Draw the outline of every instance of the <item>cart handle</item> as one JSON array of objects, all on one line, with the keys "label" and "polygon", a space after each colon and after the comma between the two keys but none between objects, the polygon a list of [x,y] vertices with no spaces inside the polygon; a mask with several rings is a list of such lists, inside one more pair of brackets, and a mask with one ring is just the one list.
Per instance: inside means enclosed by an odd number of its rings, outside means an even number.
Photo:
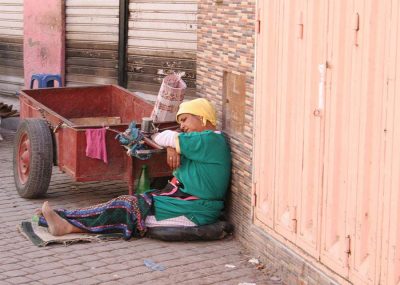
[{"label": "cart handle", "polygon": [[145,137],[144,136],[143,140],[146,144],[152,147],[157,150],[165,150],[164,148],[152,140],[152,139]]}]

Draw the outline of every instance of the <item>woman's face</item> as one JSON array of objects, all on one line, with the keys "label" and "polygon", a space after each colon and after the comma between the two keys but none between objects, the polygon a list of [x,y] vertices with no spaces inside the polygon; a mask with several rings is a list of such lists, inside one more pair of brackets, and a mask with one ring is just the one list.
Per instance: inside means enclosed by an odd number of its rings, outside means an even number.
[{"label": "woman's face", "polygon": [[187,133],[194,132],[200,132],[204,130],[205,128],[203,125],[201,117],[195,115],[184,113],[185,114],[180,114],[178,118],[178,123],[180,124],[180,128],[183,132]]}]

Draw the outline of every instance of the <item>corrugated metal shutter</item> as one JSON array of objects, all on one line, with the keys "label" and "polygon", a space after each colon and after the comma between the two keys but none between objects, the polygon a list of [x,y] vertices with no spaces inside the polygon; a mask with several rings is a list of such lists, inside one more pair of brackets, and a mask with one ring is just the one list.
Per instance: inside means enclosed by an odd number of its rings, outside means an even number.
[{"label": "corrugated metal shutter", "polygon": [[167,72],[171,70],[185,72],[184,79],[188,86],[187,95],[194,94],[196,71],[197,27],[197,1],[189,0],[168,1],[166,0],[151,1],[141,0],[130,0],[129,9],[128,54],[128,88],[137,91],[142,91],[151,93],[159,90],[161,81]]},{"label": "corrugated metal shutter", "polygon": [[94,0],[90,1],[70,0],[66,0],[66,86],[102,84],[117,84],[118,64],[118,43],[119,21],[119,0]]},{"label": "corrugated metal shutter", "polygon": [[23,0],[0,0],[0,81],[0,94],[10,95],[15,93],[22,88],[24,83],[23,76]]}]

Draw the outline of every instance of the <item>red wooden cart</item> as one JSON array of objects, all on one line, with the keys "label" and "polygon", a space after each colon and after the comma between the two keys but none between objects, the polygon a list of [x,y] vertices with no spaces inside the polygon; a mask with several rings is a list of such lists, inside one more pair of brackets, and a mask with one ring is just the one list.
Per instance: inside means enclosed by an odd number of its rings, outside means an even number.
[{"label": "red wooden cart", "polygon": [[[150,159],[142,160],[128,156],[125,150],[115,138],[117,131],[124,131],[131,121],[141,122],[142,118],[149,116],[153,108],[151,104],[134,94],[120,87],[114,85],[98,86],[36,89],[32,90],[24,90],[20,92],[20,111],[21,123],[17,133],[14,148],[14,178],[17,190],[20,196],[26,198],[36,198],[46,193],[50,182],[53,165],[58,165],[61,171],[68,173],[76,181],[83,182],[87,181],[126,180],[129,186],[129,193],[133,194],[133,185],[135,178],[139,176],[141,167],[144,163],[148,166],[150,177],[170,176],[171,172],[166,163],[166,153],[155,150]],[[86,157],[86,129],[99,128],[106,126],[110,128],[106,133],[106,144],[108,156],[108,164],[100,160]],[[177,125],[173,122],[157,124],[160,129]]]}]

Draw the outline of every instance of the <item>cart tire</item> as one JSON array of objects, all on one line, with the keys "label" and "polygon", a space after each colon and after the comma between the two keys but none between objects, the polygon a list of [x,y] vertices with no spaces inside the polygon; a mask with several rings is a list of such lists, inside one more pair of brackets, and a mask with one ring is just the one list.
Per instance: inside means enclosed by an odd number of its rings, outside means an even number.
[{"label": "cart tire", "polygon": [[44,195],[47,191],[51,178],[53,162],[53,145],[51,132],[46,122],[41,119],[26,119],[21,122],[16,135],[14,145],[13,161],[14,181],[19,195],[23,198],[36,198]]}]

